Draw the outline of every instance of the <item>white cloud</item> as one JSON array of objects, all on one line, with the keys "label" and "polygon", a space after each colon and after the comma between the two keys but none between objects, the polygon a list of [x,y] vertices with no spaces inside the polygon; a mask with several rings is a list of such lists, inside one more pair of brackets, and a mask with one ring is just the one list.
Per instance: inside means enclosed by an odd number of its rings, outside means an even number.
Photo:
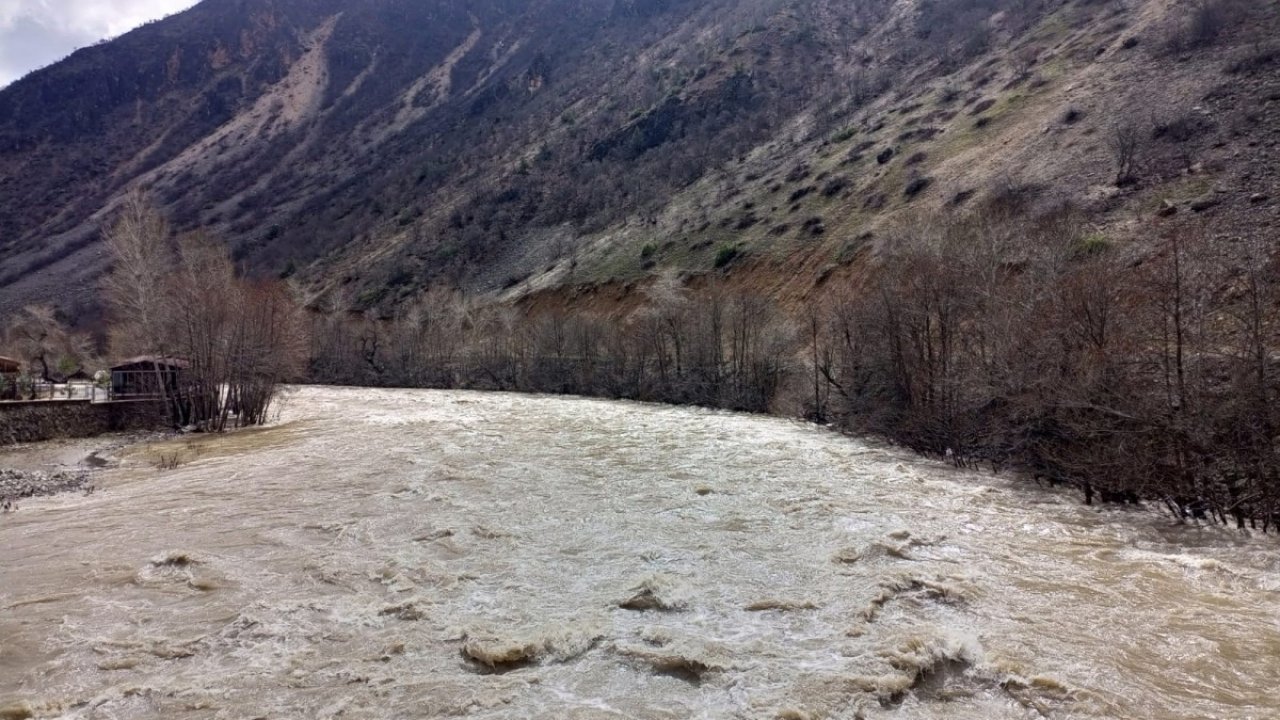
[{"label": "white cloud", "polygon": [[74,50],[102,39],[118,36],[146,22],[182,10],[195,4],[195,0],[0,0],[0,87],[26,73],[64,57]]},{"label": "white cloud", "polygon": [[[46,27],[55,28],[77,35],[91,35],[97,38],[117,36],[149,20],[165,16],[194,4],[191,0],[92,0],[0,0],[2,2],[20,5],[19,15],[25,14]],[[4,12],[0,9],[0,17],[5,16]]]}]

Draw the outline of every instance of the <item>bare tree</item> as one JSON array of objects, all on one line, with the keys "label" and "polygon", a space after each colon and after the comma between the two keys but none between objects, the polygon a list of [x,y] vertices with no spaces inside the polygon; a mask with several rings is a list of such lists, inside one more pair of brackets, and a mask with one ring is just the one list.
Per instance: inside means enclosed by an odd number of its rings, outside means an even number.
[{"label": "bare tree", "polygon": [[92,342],[86,335],[73,332],[61,321],[52,307],[42,305],[26,306],[11,319],[4,331],[5,346],[20,358],[27,361],[34,371],[38,369],[38,378],[47,383],[52,383],[82,367],[93,355]]},{"label": "bare tree", "polygon": [[301,309],[296,301],[296,293],[284,283],[277,281],[240,282],[235,289],[233,305],[236,312],[228,337],[226,391],[222,414],[224,423],[228,413],[234,413],[241,425],[260,425],[268,422],[270,409],[282,383],[299,377],[303,370],[307,342],[302,330]]},{"label": "bare tree", "polygon": [[1122,121],[1115,123],[1112,127],[1109,139],[1109,145],[1116,165],[1117,173],[1115,184],[1121,187],[1134,184],[1137,180],[1137,163],[1142,140],[1142,132],[1136,123]]},{"label": "bare tree", "polygon": [[[164,218],[136,194],[128,199],[119,219],[106,238],[116,260],[104,288],[111,311],[113,348],[117,354],[142,353],[149,355],[157,376],[155,384],[177,423],[189,423],[205,431],[223,431],[234,416],[240,425],[263,423],[279,384],[299,374],[305,349],[301,313],[289,288],[280,281],[256,282],[239,277],[225,247],[200,233],[182,237],[175,245]],[[160,378],[161,358],[179,357],[184,365],[181,383],[176,387]]]},{"label": "bare tree", "polygon": [[111,309],[111,340],[113,353],[119,356],[149,353],[164,354],[166,337],[166,281],[173,269],[175,260],[171,233],[167,220],[151,205],[143,194],[135,191],[126,198],[116,222],[103,236],[113,261],[112,269],[105,279],[103,288],[106,301]]}]

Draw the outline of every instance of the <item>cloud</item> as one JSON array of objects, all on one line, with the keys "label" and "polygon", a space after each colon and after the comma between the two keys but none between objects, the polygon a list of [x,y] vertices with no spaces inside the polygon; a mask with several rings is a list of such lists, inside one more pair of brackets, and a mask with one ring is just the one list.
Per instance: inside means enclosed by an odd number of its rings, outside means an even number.
[{"label": "cloud", "polygon": [[106,38],[118,36],[144,23],[190,7],[196,0],[0,0],[0,86],[4,86],[28,72],[61,59],[76,49]]}]

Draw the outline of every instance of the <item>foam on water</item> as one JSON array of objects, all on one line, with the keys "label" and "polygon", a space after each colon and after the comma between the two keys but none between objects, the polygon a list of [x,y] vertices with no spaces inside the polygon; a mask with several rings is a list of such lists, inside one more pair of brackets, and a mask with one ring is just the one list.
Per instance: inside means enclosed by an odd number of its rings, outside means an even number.
[{"label": "foam on water", "polygon": [[288,400],[283,425],[243,436],[201,438],[182,467],[158,472],[144,450],[122,454],[121,466],[103,471],[98,494],[34,500],[0,522],[0,717],[139,718],[675,718],[956,718],[1268,717],[1280,714],[1270,689],[1280,685],[1280,597],[1274,540],[1178,528],[1160,515],[1083,508],[1066,497],[951,468],[791,421],[718,412],[572,399],[434,392],[302,388]]}]

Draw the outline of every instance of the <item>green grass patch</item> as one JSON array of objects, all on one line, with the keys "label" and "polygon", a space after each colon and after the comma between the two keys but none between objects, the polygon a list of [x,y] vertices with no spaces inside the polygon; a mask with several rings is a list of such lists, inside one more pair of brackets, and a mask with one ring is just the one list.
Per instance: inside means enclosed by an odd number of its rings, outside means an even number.
[{"label": "green grass patch", "polygon": [[1110,240],[1104,235],[1100,233],[1090,233],[1080,238],[1078,242],[1077,253],[1083,256],[1093,256],[1107,251],[1111,245]]}]

